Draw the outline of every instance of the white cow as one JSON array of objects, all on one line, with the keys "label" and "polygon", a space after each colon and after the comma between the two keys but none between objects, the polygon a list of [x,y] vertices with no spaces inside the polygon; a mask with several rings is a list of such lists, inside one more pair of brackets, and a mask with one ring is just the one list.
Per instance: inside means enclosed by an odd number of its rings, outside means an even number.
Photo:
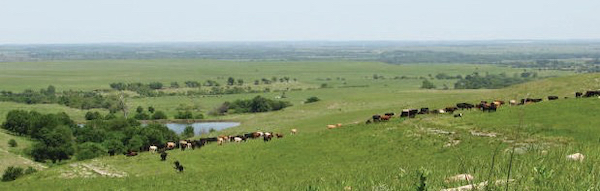
[{"label": "white cow", "polygon": [[297,133],[297,129],[291,129],[291,134],[296,134]]},{"label": "white cow", "polygon": [[153,145],[149,147],[149,151],[152,153],[155,153],[157,151],[158,147]]},{"label": "white cow", "polygon": [[239,137],[234,137],[234,141],[237,142],[241,142],[243,139]]}]

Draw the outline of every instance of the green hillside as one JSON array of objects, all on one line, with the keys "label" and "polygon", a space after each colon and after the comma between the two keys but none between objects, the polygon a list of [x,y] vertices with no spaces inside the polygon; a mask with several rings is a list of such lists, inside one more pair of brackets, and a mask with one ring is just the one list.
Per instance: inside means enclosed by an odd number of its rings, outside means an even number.
[{"label": "green hillside", "polygon": [[[505,180],[510,170],[510,190],[600,190],[599,148],[600,120],[596,111],[600,103],[599,98],[563,99],[519,106],[504,106],[493,113],[484,113],[477,111],[459,111],[465,115],[461,118],[455,118],[451,115],[423,115],[407,120],[397,118],[377,124],[363,124],[372,114],[390,111],[399,112],[402,108],[426,106],[438,108],[461,102],[523,96],[540,97],[549,95],[570,96],[573,92],[596,88],[594,82],[600,75],[587,74],[536,81],[499,90],[450,91],[396,90],[366,88],[364,92],[359,89],[327,89],[318,92],[324,101],[313,104],[298,104],[282,111],[268,113],[236,115],[229,118],[242,121],[242,126],[226,130],[217,134],[237,133],[259,130],[268,130],[286,133],[285,137],[265,143],[261,140],[252,140],[245,143],[228,143],[222,146],[214,144],[192,151],[169,150],[168,162],[161,162],[157,154],[145,153],[135,157],[116,156],[63,164],[22,178],[13,182],[0,184],[0,189],[21,190],[96,190],[189,189],[212,190],[344,190],[413,190],[421,183],[419,177],[426,176],[425,184],[428,189],[436,190],[470,184],[466,181],[446,182],[445,178],[467,172],[475,177],[474,182]],[[566,154],[583,153],[586,158],[582,163],[566,160]],[[186,167],[184,173],[176,173],[172,164],[176,159]],[[327,129],[326,124],[344,123],[341,128]],[[494,190],[505,190],[504,183],[490,186]],[[288,135],[290,128],[297,128],[300,134]],[[495,137],[477,136],[494,133]],[[511,158],[513,147],[516,154]]]}]

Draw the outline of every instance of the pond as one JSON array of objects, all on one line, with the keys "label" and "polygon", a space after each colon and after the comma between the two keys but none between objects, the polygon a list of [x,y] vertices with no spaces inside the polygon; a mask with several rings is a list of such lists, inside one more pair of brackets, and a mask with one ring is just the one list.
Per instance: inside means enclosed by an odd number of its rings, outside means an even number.
[{"label": "pond", "polygon": [[211,129],[213,129],[217,131],[233,127],[238,126],[241,124],[237,122],[199,122],[197,123],[188,124],[178,123],[169,123],[165,124],[168,128],[172,130],[178,134],[181,134],[187,126],[192,126],[194,129],[194,133],[197,135],[204,133],[208,133]]}]

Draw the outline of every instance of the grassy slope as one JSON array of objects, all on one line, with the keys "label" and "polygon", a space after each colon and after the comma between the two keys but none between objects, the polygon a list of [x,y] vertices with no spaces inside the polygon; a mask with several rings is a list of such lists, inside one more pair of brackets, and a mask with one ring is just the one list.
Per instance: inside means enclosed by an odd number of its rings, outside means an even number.
[{"label": "grassy slope", "polygon": [[[497,152],[491,180],[506,177],[510,154],[504,151],[512,145],[501,140],[514,140],[521,145],[528,143],[531,148],[526,154],[516,155],[513,165],[512,177],[517,179],[512,188],[519,189],[551,189],[566,190],[599,189],[599,179],[597,137],[599,119],[594,111],[600,102],[597,98],[560,100],[516,107],[504,107],[495,113],[465,112],[465,118],[457,119],[448,115],[428,116],[406,121],[396,119],[387,123],[372,125],[346,125],[341,129],[325,130],[324,125],[329,123],[348,122],[364,119],[370,113],[381,112],[426,103],[441,106],[456,98],[474,99],[478,96],[490,99],[494,96],[505,94],[505,90],[482,92],[470,92],[476,96],[470,97],[465,94],[452,95],[453,91],[445,92],[449,98],[438,100],[441,96],[432,93],[418,94],[412,91],[395,91],[401,99],[386,98],[387,94],[368,93],[364,95],[344,93],[335,94],[338,99],[297,106],[278,112],[237,116],[247,122],[241,127],[227,130],[231,132],[253,130],[257,128],[285,131],[293,127],[300,128],[300,134],[268,143],[257,140],[242,144],[230,144],[223,146],[211,145],[196,151],[170,151],[169,162],[160,162],[157,155],[145,153],[138,157],[128,158],[122,156],[102,158],[98,160],[130,174],[128,178],[77,178],[66,181],[54,181],[64,171],[72,170],[67,164],[38,173],[6,185],[11,188],[32,189],[58,188],[123,189],[156,189],[193,188],[205,190],[223,189],[230,190],[304,190],[314,188],[325,190],[339,190],[349,185],[358,190],[379,189],[408,190],[416,184],[417,176],[415,172],[422,166],[429,170],[428,185],[434,189],[463,185],[467,183],[445,183],[443,178],[460,173],[474,174],[477,182],[487,180],[493,155]],[[557,89],[555,93],[569,94],[573,88],[580,89],[591,88],[577,82],[597,78],[597,74],[564,78],[560,81],[571,81],[578,86],[565,87],[551,79],[527,84],[522,87],[542,87],[546,89]],[[564,155],[582,151],[587,156],[584,163],[575,163],[564,160]],[[469,130],[500,132],[499,138],[487,138],[470,136]],[[179,159],[186,167],[186,173],[176,174],[168,163]],[[443,129],[457,132],[451,136],[429,134],[423,128]],[[454,139],[462,141],[456,147],[443,147],[445,143]],[[525,113],[522,127],[517,126],[521,113]],[[507,90],[526,93],[530,91],[512,87]],[[548,149],[549,155],[541,155],[539,149]],[[544,174],[533,169],[548,168]],[[360,103],[372,106],[365,110]],[[549,143],[553,143],[551,147],[543,147]]]}]

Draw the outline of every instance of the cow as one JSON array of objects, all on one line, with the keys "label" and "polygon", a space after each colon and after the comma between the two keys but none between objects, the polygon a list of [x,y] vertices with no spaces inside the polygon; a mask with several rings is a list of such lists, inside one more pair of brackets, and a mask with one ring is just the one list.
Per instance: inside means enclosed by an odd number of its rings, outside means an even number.
[{"label": "cow", "polygon": [[284,135],[279,133],[277,133],[275,134],[277,138],[283,138]]},{"label": "cow", "polygon": [[291,133],[292,135],[297,134],[297,129],[291,129]]},{"label": "cow", "polygon": [[392,117],[388,115],[383,115],[385,116],[381,116],[380,120],[381,118],[381,121],[387,121]]},{"label": "cow", "polygon": [[377,114],[376,114],[372,116],[373,122],[379,122],[381,118],[381,116]]},{"label": "cow", "polygon": [[585,97],[595,97],[600,96],[600,90],[596,90],[598,91],[586,91],[586,93],[582,96]]},{"label": "cow", "polygon": [[169,150],[174,149],[176,145],[174,142],[167,142],[166,144],[166,148]]},{"label": "cow", "polygon": [[130,151],[125,154],[127,157],[137,156],[138,154],[139,153],[132,151]]},{"label": "cow", "polygon": [[167,157],[167,153],[164,151],[162,151],[160,155],[161,159],[161,161],[165,161]]},{"label": "cow", "polygon": [[456,107],[447,107],[443,110],[445,110],[445,112],[453,114],[452,113],[457,110],[459,109]]},{"label": "cow", "polygon": [[559,99],[558,96],[548,96],[548,100],[555,100]]},{"label": "cow", "polygon": [[457,113],[459,114],[454,114],[454,116],[455,118],[460,117],[462,118],[463,114],[461,113]]},{"label": "cow", "polygon": [[149,147],[150,154],[151,153],[156,153],[156,152],[158,149],[158,147],[153,145]]},{"label": "cow", "polygon": [[389,112],[384,114],[386,116],[390,116],[391,117],[395,115],[396,114],[392,112]]},{"label": "cow", "polygon": [[265,133],[263,136],[263,141],[266,142],[270,141],[272,138],[272,133]]},{"label": "cow", "polygon": [[365,124],[371,124],[372,123],[370,119],[366,121]]},{"label": "cow", "polygon": [[419,110],[418,114],[428,114],[429,112],[429,108],[420,108],[420,112]]},{"label": "cow", "polygon": [[242,141],[243,139],[240,137],[235,137],[233,138],[234,140],[232,141],[237,142],[238,142],[238,143]]},{"label": "cow", "polygon": [[181,165],[179,161],[175,161],[174,163],[175,167],[174,167],[177,171],[181,173],[181,171],[182,173],[184,169],[183,165]]},{"label": "cow", "polygon": [[335,125],[327,125],[327,126],[328,129],[332,129],[338,127]]},{"label": "cow", "polygon": [[475,107],[475,105],[467,103],[459,103],[455,105],[457,106],[455,107],[462,109],[460,110],[469,109],[469,110]]},{"label": "cow", "polygon": [[575,95],[576,98],[580,98],[583,94],[582,92],[576,92]]},{"label": "cow", "polygon": [[222,137],[218,137],[217,143],[219,144],[217,145],[222,145],[224,143],[225,139]]},{"label": "cow", "polygon": [[400,117],[405,117],[414,118],[419,112],[419,110],[415,109],[403,109],[401,114]]},{"label": "cow", "polygon": [[511,106],[517,105],[517,101],[515,100],[510,100],[509,102]]}]

